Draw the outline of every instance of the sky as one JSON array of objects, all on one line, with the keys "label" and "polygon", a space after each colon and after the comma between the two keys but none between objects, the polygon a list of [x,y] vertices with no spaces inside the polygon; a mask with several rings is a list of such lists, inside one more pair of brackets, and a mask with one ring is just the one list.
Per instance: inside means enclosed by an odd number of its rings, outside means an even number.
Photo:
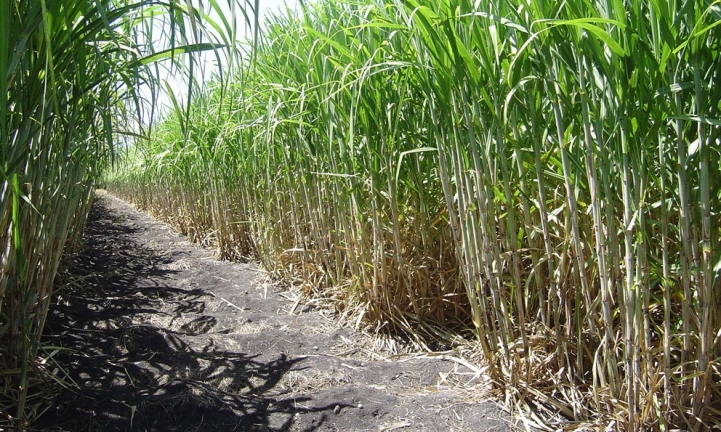
[{"label": "sky", "polygon": [[285,5],[289,6],[293,8],[298,4],[298,0],[260,0],[260,3],[262,12],[270,10],[276,10]]},{"label": "sky", "polygon": [[[172,73],[165,67],[161,66],[159,79],[167,82],[172,90],[177,101],[182,105],[187,99],[188,85],[184,80],[181,73]],[[299,9],[299,0],[259,0],[260,8],[260,23],[268,13],[280,10],[286,6],[292,9]],[[217,69],[217,57],[212,53],[205,53],[200,57],[201,75],[200,81],[204,81],[210,78]],[[152,100],[156,112],[166,112],[173,107],[171,99],[167,94],[162,94]],[[238,38],[249,40],[253,37],[252,30],[246,27],[244,16],[240,13],[235,17],[238,27]],[[226,0],[217,0],[217,4],[224,10],[226,20],[231,21],[231,13]],[[149,88],[141,89],[141,96],[149,102],[152,98]],[[148,124],[149,108],[144,115],[143,123]],[[218,17],[215,13],[211,13],[211,18],[219,22]],[[159,32],[163,28],[154,30]],[[255,0],[246,0],[252,2]]]}]

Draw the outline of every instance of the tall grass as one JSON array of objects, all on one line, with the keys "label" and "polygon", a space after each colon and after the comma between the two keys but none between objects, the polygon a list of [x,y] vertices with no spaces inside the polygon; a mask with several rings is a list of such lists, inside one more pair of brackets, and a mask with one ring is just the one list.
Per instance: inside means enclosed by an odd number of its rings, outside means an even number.
[{"label": "tall grass", "polygon": [[130,161],[108,178],[111,190],[175,222],[194,239],[215,245],[224,258],[255,254],[273,274],[333,299],[345,318],[381,329],[406,332],[420,340],[473,336],[509,406],[538,423],[607,426],[625,430],[707,429],[721,421],[719,234],[721,203],[721,95],[719,91],[721,3],[709,1],[545,1],[392,0],[360,2],[322,1],[304,8],[302,16],[281,13],[267,20],[252,62],[244,63],[228,90],[221,86],[196,99],[186,123],[171,117],[159,125],[151,141],[138,144]]},{"label": "tall grass", "polygon": [[[0,247],[3,251],[0,266],[0,377],[3,387],[0,396],[0,425],[10,421],[18,431],[47,407],[43,368],[49,356],[41,348],[40,338],[50,303],[54,279],[62,256],[82,247],[82,233],[96,183],[100,175],[112,162],[119,145],[130,132],[129,126],[143,113],[138,112],[144,84],[154,94],[159,85],[149,66],[160,60],[213,47],[202,31],[204,20],[192,2],[93,1],[32,1],[16,0],[0,2],[0,165],[2,180],[0,187]],[[160,40],[175,51],[163,51],[155,42]],[[154,36],[153,31],[171,32],[167,37]]]}]

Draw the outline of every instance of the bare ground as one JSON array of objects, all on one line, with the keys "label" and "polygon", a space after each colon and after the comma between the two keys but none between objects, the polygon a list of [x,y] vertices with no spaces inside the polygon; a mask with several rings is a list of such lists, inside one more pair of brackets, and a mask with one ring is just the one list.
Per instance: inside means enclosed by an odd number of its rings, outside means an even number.
[{"label": "bare ground", "polygon": [[85,237],[87,249],[68,264],[47,319],[45,343],[60,348],[47,364],[69,384],[31,430],[40,431],[491,431],[513,430],[507,416],[492,402],[485,399],[483,378],[473,366],[453,356],[417,353],[397,356],[372,351],[373,340],[339,324],[328,311],[295,302],[294,294],[265,284],[256,265],[223,262],[213,259],[211,252],[189,244],[185,238],[116,198],[100,193],[93,204]]}]

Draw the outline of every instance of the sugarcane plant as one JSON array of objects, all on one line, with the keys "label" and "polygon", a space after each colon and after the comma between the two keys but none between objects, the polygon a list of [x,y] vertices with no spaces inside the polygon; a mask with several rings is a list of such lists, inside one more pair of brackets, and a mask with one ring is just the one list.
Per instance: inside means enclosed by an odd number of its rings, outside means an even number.
[{"label": "sugarcane plant", "polygon": [[193,82],[193,54],[233,45],[236,23],[226,20],[213,22],[207,14],[230,8],[251,12],[256,3],[228,2],[223,8],[213,0],[208,5],[186,1],[155,2],[114,0],[80,1],[11,0],[0,2],[0,165],[2,180],[0,187],[0,344],[0,425],[11,423],[20,431],[47,406],[41,335],[51,302],[54,278],[64,254],[71,254],[82,247],[82,234],[95,187],[103,171],[111,165],[130,139],[145,139],[148,129],[138,125],[151,123],[152,109],[143,101],[161,90],[156,70],[160,67],[173,68]]}]

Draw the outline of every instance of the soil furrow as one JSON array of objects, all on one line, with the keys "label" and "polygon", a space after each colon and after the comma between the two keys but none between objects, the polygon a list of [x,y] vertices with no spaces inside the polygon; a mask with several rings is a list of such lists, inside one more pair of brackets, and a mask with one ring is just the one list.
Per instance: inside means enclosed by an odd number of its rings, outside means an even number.
[{"label": "soil furrow", "polygon": [[290,295],[261,281],[255,265],[215,261],[210,251],[189,244],[184,237],[173,233],[168,226],[134,210],[130,205],[100,192],[92,207],[85,236],[86,250],[68,262],[59,277],[44,340],[50,346],[61,347],[47,363],[68,385],[34,427],[36,431],[372,431],[408,430],[501,431],[512,430],[506,417],[493,402],[485,400],[478,374],[456,362],[417,354],[393,361],[382,359],[382,355],[368,356],[369,338],[335,324],[328,311],[310,307],[295,307]]}]

